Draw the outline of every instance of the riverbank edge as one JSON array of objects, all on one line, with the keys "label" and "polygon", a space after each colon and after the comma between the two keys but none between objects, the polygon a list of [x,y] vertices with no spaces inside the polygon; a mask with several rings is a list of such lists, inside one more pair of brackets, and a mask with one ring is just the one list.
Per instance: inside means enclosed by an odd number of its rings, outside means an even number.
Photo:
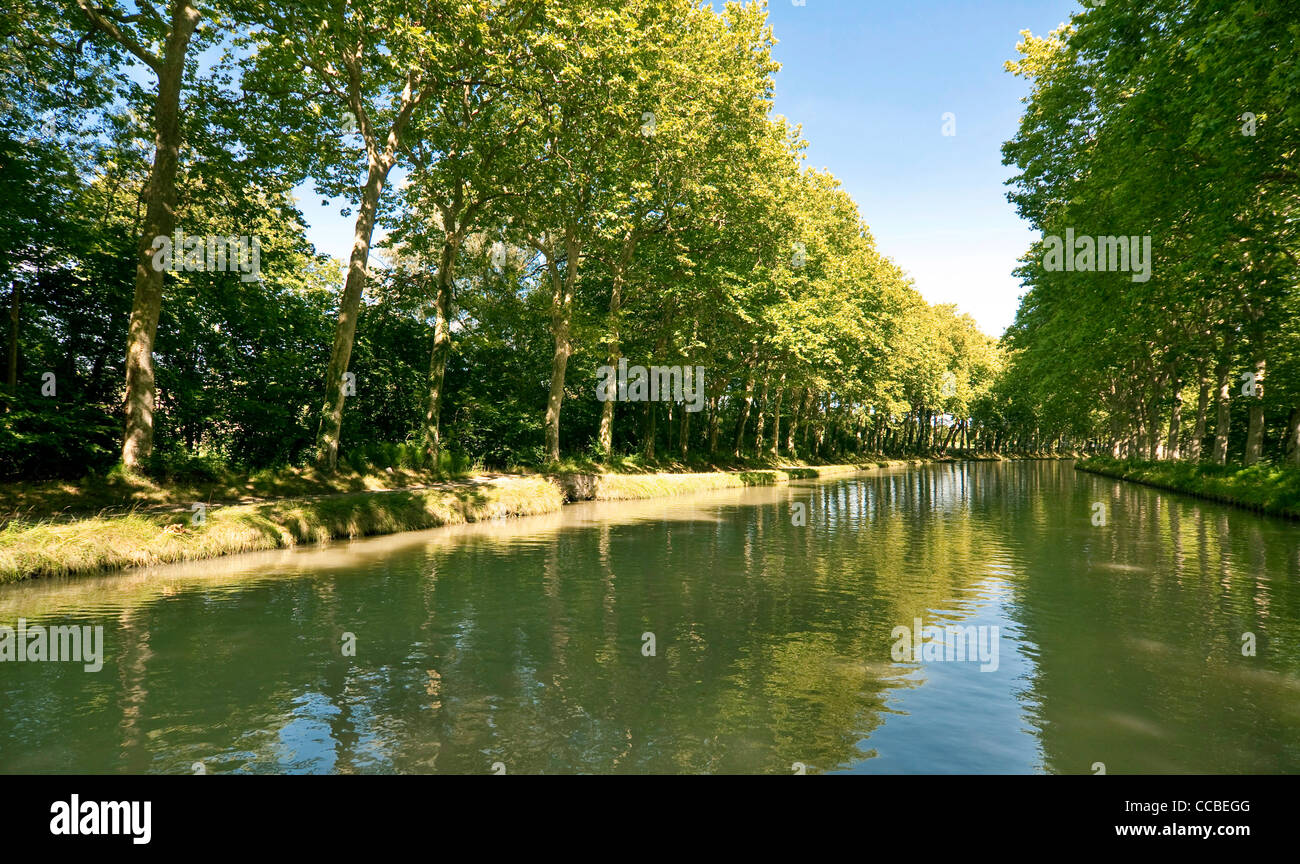
[{"label": "riverbank edge", "polygon": [[1219,477],[1206,474],[1198,466],[1186,463],[1132,463],[1098,457],[1078,460],[1074,466],[1076,470],[1113,479],[1122,480],[1153,488],[1177,493],[1262,514],[1300,521],[1300,471],[1289,470],[1280,473],[1284,480],[1270,484],[1253,481],[1244,481],[1238,476]]},{"label": "riverbank edge", "polygon": [[[951,457],[916,457],[904,459],[879,458],[858,463],[687,473],[618,474],[571,473],[503,476],[489,479],[448,482],[435,488],[380,490],[284,498],[250,504],[215,506],[201,515],[142,512],[90,517],[67,522],[11,523],[0,531],[0,585],[54,576],[96,575],[151,566],[405,532],[496,519],[546,514],[578,501],[644,500],[732,488],[785,485],[793,480],[823,478],[879,469],[959,460]],[[967,455],[959,461],[985,461]]]},{"label": "riverbank edge", "polygon": [[199,517],[140,512],[92,517],[67,522],[11,523],[0,533],[0,585],[42,577],[88,575],[370,536],[386,535],[450,525],[555,512],[566,503],[585,500],[630,500],[672,496],[728,488],[781,485],[796,479],[816,478],[929,461],[917,458],[842,465],[696,473],[512,475],[483,482],[463,481],[428,489],[371,490],[320,496],[299,496],[251,504],[214,507]]}]

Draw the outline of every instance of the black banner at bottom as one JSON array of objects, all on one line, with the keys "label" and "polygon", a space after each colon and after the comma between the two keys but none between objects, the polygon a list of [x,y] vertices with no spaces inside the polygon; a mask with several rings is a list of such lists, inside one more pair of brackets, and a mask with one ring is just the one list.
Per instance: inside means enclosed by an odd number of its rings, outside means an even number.
[{"label": "black banner at bottom", "polygon": [[56,776],[6,777],[0,797],[6,849],[113,849],[128,856],[158,850],[374,851],[398,836],[418,843],[422,835],[488,841],[493,849],[547,845],[563,835],[571,842],[626,842],[633,836],[638,858],[658,843],[696,842],[701,832],[726,844],[778,841],[809,842],[824,831],[856,833],[869,826],[897,837],[997,840],[1051,840],[1068,845],[1110,841],[1122,844],[1191,840],[1221,848],[1258,839],[1283,840],[1290,835],[1290,803],[1300,783],[1291,777],[1160,777],[858,776],[823,782],[793,779],[763,782],[748,778],[532,780],[429,776],[380,777],[164,776]]}]

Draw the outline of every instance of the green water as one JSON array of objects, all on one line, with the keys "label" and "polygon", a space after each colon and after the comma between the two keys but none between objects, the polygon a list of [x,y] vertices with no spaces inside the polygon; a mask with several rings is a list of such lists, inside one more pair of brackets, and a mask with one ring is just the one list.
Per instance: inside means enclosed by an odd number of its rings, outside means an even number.
[{"label": "green water", "polygon": [[[1300,529],[1290,523],[1075,472],[1067,463],[949,464],[648,502],[573,505],[559,514],[89,579],[36,583],[0,589],[0,623],[103,625],[103,669],[87,673],[79,663],[0,662],[0,772],[327,772],[362,773],[767,772],[901,772],[1092,773],[1100,761],[1108,774],[1300,772]],[[997,626],[997,669],[962,660],[895,661],[892,629],[922,623]],[[1256,656],[1242,656],[1244,633],[1254,633]],[[793,525],[795,502],[806,504],[807,525]],[[1106,504],[1107,525],[1093,525],[1095,502]],[[345,633],[355,636],[355,656],[344,656]]]}]

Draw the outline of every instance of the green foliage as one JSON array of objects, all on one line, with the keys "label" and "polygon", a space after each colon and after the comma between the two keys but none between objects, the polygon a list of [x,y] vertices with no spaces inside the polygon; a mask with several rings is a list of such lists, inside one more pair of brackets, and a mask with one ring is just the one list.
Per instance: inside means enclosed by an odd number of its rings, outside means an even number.
[{"label": "green foliage", "polygon": [[[359,205],[374,160],[399,166],[400,183],[374,196],[379,237],[356,315],[346,370],[353,375],[338,441],[344,467],[438,472],[558,464],[542,420],[556,400],[561,457],[701,466],[838,459],[856,453],[986,446],[975,413],[991,407],[1003,353],[952,307],[930,307],[878,248],[857,206],[829,173],[805,168],[800,131],[772,113],[774,37],[761,4],[702,7],[687,0],[540,0],[449,4],[387,0],[363,13],[331,3],[229,2],[202,6],[196,46],[182,81],[176,223],[187,236],[257,236],[261,244],[260,279],[200,270],[166,272],[156,343],[153,475],[179,484],[307,464],[321,431],[327,365],[335,354],[343,266],[314,251],[290,191],[301,183]],[[0,285],[18,307],[16,383],[0,421],[0,467],[9,478],[39,478],[110,467],[121,407],[143,190],[154,154],[153,90],[133,74],[130,45],[109,37],[71,4],[64,12],[22,4],[38,41],[11,25],[0,34],[0,51],[17,61],[1,66],[0,179]],[[701,412],[670,401],[602,403],[595,397],[599,368],[622,358],[632,364],[703,367],[707,372]],[[58,401],[37,399],[32,388],[46,370],[58,376]],[[141,18],[132,31],[150,37],[160,24]]]},{"label": "green foliage", "polygon": [[52,478],[73,479],[89,473],[106,471],[115,461],[119,434],[119,422],[93,405],[27,394],[11,395],[0,392],[0,480],[7,481]]},{"label": "green foliage", "polygon": [[[1026,253],[1020,273],[1028,289],[1006,341],[1011,385],[1000,392],[998,418],[1010,435],[1062,436],[1129,456],[1227,458],[1238,453],[1246,464],[1263,458],[1300,457],[1293,413],[1300,400],[1297,281],[1300,277],[1300,231],[1294,218],[1300,183],[1294,164],[1300,124],[1294,111],[1300,80],[1285,59],[1300,51],[1300,21],[1290,0],[1243,3],[1160,1],[1140,4],[1114,3],[1087,9],[1045,38],[1026,33],[1010,70],[1033,84],[1017,136],[1004,146],[1004,161],[1018,169],[1009,198],[1044,237],[1127,235],[1152,239],[1149,279],[1134,279],[1130,272],[1071,272],[1046,268],[1042,241]],[[1248,395],[1240,390],[1242,374],[1255,375],[1261,385]]]}]

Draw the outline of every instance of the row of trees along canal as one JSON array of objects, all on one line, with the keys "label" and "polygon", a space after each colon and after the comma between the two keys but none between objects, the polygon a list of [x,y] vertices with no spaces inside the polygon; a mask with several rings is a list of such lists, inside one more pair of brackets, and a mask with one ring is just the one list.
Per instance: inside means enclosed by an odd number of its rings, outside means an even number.
[{"label": "row of trees along canal", "polygon": [[1300,259],[1297,156],[1300,149],[1299,79],[1293,59],[1300,54],[1300,9],[1293,0],[1255,0],[1249,3],[1157,1],[1138,4],[1114,3],[1086,10],[1044,38],[1026,34],[1010,69],[1033,85],[1017,135],[1004,146],[1005,161],[1018,169],[1011,197],[1020,213],[1045,236],[1150,236],[1150,279],[1136,282],[1130,273],[1047,270],[1051,250],[1040,242],[1025,257],[1021,275],[1029,289],[1004,343],[1008,353],[1001,402],[1013,427],[1033,422],[1051,436],[1063,435],[1123,458],[1300,463],[1300,336],[1296,289]]},{"label": "row of trees along canal", "polygon": [[[1294,263],[1294,174],[1287,173],[1286,76],[1269,74],[1269,60],[1198,37],[1215,61],[1198,73],[1179,35],[1205,25],[1172,2],[1147,11],[1089,10],[1074,31],[1027,43],[1018,71],[1034,80],[1033,104],[1007,156],[1022,168],[1013,200],[1037,227],[1114,219],[1158,236],[1155,278],[1141,286],[1113,274],[1047,273],[1027,263],[1028,294],[1012,334],[999,345],[951,306],[929,306],[874,242],[859,210],[829,173],[804,167],[801,131],[772,112],[773,37],[760,3],[702,10],[687,0],[475,0],[454,4],[383,0],[360,7],[334,2],[18,2],[0,17],[0,179],[1,277],[10,287],[0,473],[12,480],[110,467],[156,470],[212,459],[247,468],[314,462],[430,466],[470,457],[494,466],[550,463],[564,456],[833,458],[861,452],[917,453],[949,448],[1045,450],[1089,445],[1152,450],[1162,424],[1193,440],[1180,396],[1235,373],[1243,355],[1269,376],[1269,400],[1287,400],[1292,338],[1283,286]],[[599,369],[620,361],[706,368],[703,412],[669,401],[599,401]],[[155,237],[258,237],[260,278],[202,268],[160,271],[154,264]],[[346,273],[309,244],[295,191],[335,203],[356,225]],[[1265,2],[1258,17],[1228,15],[1235,38],[1266,47],[1291,37]],[[1211,98],[1254,107],[1259,133],[1249,138],[1210,110]],[[1139,24],[1150,30],[1151,56],[1109,35]],[[1252,441],[1266,441],[1262,394],[1251,409]],[[1226,438],[1234,399],[1214,425]]]}]

